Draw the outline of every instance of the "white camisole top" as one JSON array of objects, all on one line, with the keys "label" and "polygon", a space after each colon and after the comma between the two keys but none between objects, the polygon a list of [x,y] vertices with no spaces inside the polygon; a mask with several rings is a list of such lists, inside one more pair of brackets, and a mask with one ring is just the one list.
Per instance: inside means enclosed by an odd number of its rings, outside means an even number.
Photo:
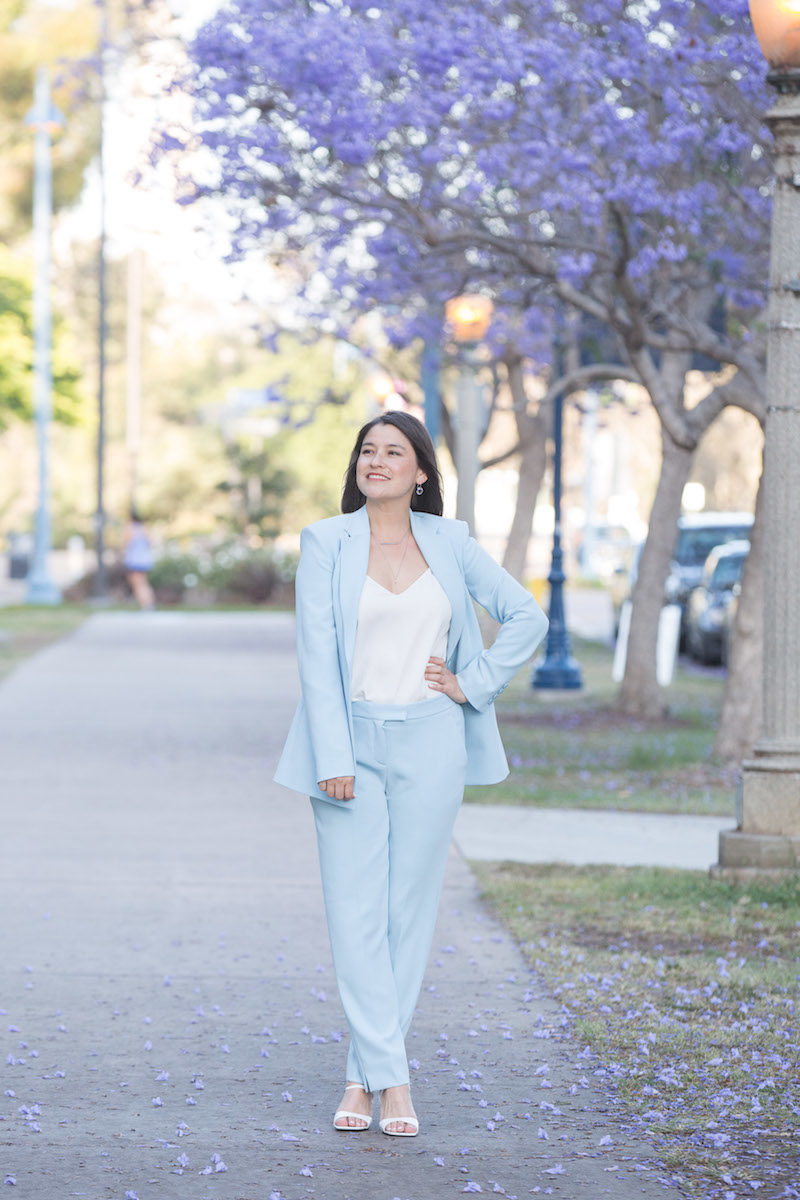
[{"label": "white camisole top", "polygon": [[360,598],[351,679],[351,699],[386,704],[409,704],[428,700],[442,694],[427,685],[423,672],[431,655],[445,658],[452,611],[448,598],[432,571],[429,569],[401,593],[391,593],[367,575]]}]

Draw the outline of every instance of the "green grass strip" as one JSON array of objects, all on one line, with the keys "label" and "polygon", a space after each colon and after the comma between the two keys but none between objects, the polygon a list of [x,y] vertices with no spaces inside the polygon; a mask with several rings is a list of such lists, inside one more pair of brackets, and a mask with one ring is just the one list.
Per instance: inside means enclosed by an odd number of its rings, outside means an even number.
[{"label": "green grass strip", "polygon": [[593,1052],[596,1076],[623,1100],[634,1123],[653,1139],[666,1166],[684,1178],[688,1195],[708,1197],[751,1195],[792,1196],[800,1178],[800,1028],[798,1024],[798,980],[800,976],[800,877],[735,886],[696,872],[641,868],[537,866],[504,863],[473,865],[485,896],[519,941],[526,957],[566,1013],[573,1036]]},{"label": "green grass strip", "polygon": [[7,676],[26,658],[70,633],[80,625],[90,613],[86,608],[68,605],[48,607],[16,607],[0,608],[0,680]]}]

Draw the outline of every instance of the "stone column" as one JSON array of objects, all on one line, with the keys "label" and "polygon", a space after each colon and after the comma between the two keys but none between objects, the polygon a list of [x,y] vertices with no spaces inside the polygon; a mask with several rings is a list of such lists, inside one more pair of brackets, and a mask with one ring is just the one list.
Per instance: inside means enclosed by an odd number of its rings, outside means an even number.
[{"label": "stone column", "polygon": [[752,758],[743,762],[740,825],[735,832],[721,834],[718,873],[734,875],[800,870],[800,70],[770,75],[780,94],[766,118],[776,140],[776,190],[773,209],[768,320],[767,411],[764,457],[765,519],[763,729]]}]

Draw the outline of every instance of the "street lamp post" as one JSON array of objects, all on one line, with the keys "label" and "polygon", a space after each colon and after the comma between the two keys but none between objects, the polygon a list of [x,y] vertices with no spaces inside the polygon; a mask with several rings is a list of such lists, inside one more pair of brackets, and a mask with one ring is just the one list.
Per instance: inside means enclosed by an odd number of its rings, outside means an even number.
[{"label": "street lamp post", "polygon": [[106,161],[105,157],[106,49],[108,42],[108,12],[106,0],[100,0],[100,17],[98,62],[99,108],[99,134],[97,159],[99,190],[99,218],[97,270],[98,308],[97,341],[98,370],[97,374],[96,488],[95,537],[96,571],[93,587],[93,599],[98,602],[106,601],[107,595],[107,575],[105,557],[105,528],[106,524],[105,499],[106,400],[107,280],[106,247],[107,234],[106,221]]},{"label": "street lamp post", "polygon": [[467,522],[470,532],[474,534],[475,487],[478,468],[478,452],[480,441],[479,403],[480,395],[474,358],[475,347],[486,336],[491,320],[493,306],[490,298],[477,294],[468,294],[449,300],[446,305],[446,318],[455,339],[462,349],[457,388],[456,465],[458,484],[456,507],[456,517]]},{"label": "street lamp post", "polygon": [[797,536],[797,498],[800,493],[800,191],[796,183],[800,177],[800,15],[793,0],[749,0],[753,24],[770,69],[766,79],[777,91],[777,100],[766,115],[776,146],[776,184],[772,218],[767,356],[767,405],[763,477],[765,516],[764,637],[763,666],[763,726],[753,757],[743,763],[739,828],[720,837],[719,872],[736,875],[800,869],[800,540]]},{"label": "street lamp post", "polygon": [[27,115],[26,122],[35,132],[34,167],[34,246],[35,264],[33,302],[34,350],[34,397],[39,459],[39,483],[35,527],[33,560],[27,584],[26,601],[31,604],[54,605],[61,601],[61,592],[49,572],[49,557],[51,549],[50,487],[48,463],[49,432],[52,415],[52,342],[51,285],[51,251],[52,181],[51,138],[53,131],[63,125],[63,119],[51,100],[48,69],[43,67],[37,72],[34,105]]},{"label": "street lamp post", "polygon": [[553,496],[554,524],[551,566],[548,578],[550,593],[548,612],[549,624],[544,657],[535,667],[532,678],[532,687],[538,690],[578,690],[583,684],[580,667],[572,656],[564,609],[563,588],[565,578],[561,540],[562,459],[563,393],[559,388],[553,400]]},{"label": "street lamp post", "polygon": [[439,384],[440,352],[438,344],[428,340],[423,349],[421,367],[421,382],[424,398],[424,406],[425,424],[432,441],[436,446],[440,431],[440,417],[441,401]]}]

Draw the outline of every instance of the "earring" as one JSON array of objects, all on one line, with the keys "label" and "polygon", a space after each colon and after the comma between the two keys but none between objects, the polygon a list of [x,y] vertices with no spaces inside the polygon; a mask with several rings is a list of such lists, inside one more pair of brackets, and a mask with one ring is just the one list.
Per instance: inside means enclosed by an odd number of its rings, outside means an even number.
[{"label": "earring", "polygon": [[423,486],[421,483],[417,483],[416,488],[416,495],[419,496],[423,495]]}]

